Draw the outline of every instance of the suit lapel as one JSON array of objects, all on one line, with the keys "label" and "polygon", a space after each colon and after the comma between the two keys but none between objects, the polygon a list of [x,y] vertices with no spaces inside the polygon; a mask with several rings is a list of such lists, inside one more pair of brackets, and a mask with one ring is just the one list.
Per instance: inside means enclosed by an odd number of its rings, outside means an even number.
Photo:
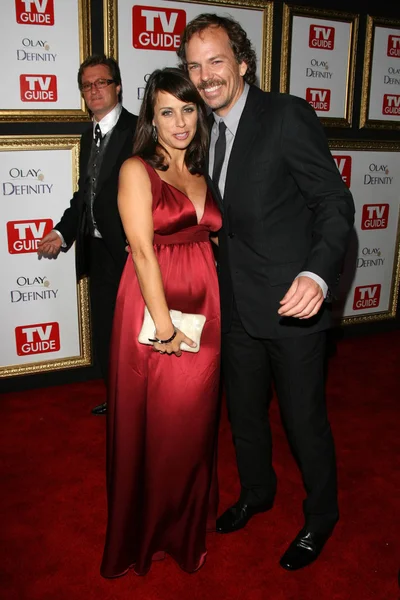
[{"label": "suit lapel", "polygon": [[123,108],[120,117],[113,130],[104,155],[98,182],[96,196],[98,196],[104,184],[110,176],[123,146],[130,131],[128,125],[128,119],[126,119],[126,112]]},{"label": "suit lapel", "polygon": [[81,142],[80,166],[80,171],[81,175],[86,175],[87,170],[89,161],[93,136],[93,132],[92,127],[82,135]]},{"label": "suit lapel", "polygon": [[245,167],[247,155],[251,150],[255,140],[260,131],[260,119],[264,111],[259,95],[264,93],[252,86],[250,88],[246,103],[241,116],[229,160],[225,185],[224,198],[224,204],[229,203],[231,196],[236,193],[238,180],[242,179],[245,174]]},{"label": "suit lapel", "polygon": [[[217,203],[220,210],[223,215],[224,212],[224,207],[223,200],[221,196],[219,188],[214,183],[208,173],[208,170],[206,170],[205,175],[206,180],[208,186],[211,191],[213,197]],[[207,164],[208,166],[208,161]]]}]

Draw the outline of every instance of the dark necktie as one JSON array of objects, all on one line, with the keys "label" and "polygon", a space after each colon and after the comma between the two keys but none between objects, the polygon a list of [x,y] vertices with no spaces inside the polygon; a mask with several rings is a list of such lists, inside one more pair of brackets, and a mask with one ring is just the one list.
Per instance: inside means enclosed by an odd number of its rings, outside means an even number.
[{"label": "dark necktie", "polygon": [[219,181],[224,160],[225,156],[226,148],[226,126],[222,119],[219,123],[219,134],[215,145],[214,154],[214,161],[212,177],[214,183],[218,188]]},{"label": "dark necktie", "polygon": [[99,124],[96,124],[95,129],[95,131],[94,140],[97,147],[101,147],[100,146],[102,140],[102,136],[101,131]]}]

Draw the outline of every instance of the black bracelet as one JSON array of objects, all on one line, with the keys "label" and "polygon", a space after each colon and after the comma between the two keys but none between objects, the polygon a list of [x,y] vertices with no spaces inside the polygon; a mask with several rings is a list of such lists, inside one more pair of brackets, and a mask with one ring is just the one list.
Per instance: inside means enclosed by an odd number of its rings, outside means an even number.
[{"label": "black bracelet", "polygon": [[169,339],[163,340],[156,338],[152,339],[148,338],[150,342],[155,343],[163,344],[167,344],[173,341],[175,338],[177,334],[177,330],[174,326],[174,332],[172,336]]}]

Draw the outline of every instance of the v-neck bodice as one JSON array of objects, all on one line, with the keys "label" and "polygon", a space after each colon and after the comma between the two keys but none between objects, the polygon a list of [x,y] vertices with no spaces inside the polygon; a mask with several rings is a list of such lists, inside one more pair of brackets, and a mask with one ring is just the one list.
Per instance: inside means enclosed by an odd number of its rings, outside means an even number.
[{"label": "v-neck bodice", "polygon": [[221,215],[209,189],[207,188],[203,215],[198,223],[197,214],[193,203],[184,192],[162,179],[154,168],[147,164],[144,160],[140,159],[146,168],[150,179],[153,198],[153,220],[155,236],[155,243],[162,243],[162,236],[168,236],[169,241],[171,236],[176,237],[176,243],[182,243],[199,240],[199,232],[217,232],[222,226]]}]

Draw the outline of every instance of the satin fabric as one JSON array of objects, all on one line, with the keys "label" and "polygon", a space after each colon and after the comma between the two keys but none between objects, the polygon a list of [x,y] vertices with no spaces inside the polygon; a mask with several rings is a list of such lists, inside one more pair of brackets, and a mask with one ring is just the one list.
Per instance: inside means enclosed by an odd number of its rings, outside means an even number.
[{"label": "satin fabric", "polygon": [[214,258],[208,234],[221,228],[220,212],[208,190],[203,217],[198,224],[194,206],[185,194],[162,180],[154,169],[143,161],[151,181],[153,198],[154,248],[160,267],[167,301],[169,308],[191,313],[200,313],[206,316],[199,354],[183,352],[181,357],[154,352],[153,347],[139,344],[137,338],[143,321],[144,303],[131,255],[127,260],[120,284],[115,312],[110,364],[110,380],[107,422],[107,472],[108,522],[101,574],[105,577],[114,577],[124,574],[132,567],[137,574],[146,574],[154,559],[162,558],[166,552],[186,571],[193,572],[203,564],[206,554],[205,538],[207,529],[215,529],[218,497],[215,463],[218,414],[220,351],[220,317],[218,285]]}]

